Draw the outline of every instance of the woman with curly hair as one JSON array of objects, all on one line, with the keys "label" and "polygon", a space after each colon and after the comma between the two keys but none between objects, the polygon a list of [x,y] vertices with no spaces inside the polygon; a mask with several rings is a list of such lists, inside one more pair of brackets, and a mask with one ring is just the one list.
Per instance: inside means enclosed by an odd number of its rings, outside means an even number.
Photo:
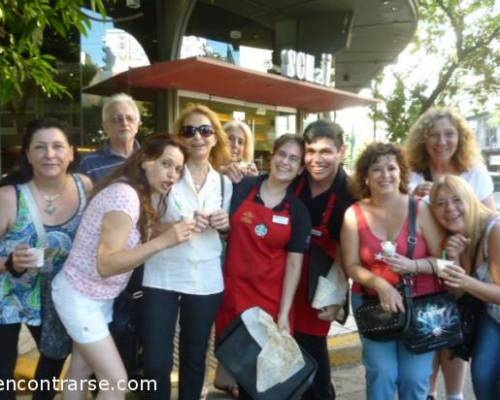
[{"label": "woman with curly hair", "polygon": [[418,118],[410,130],[406,146],[409,166],[413,172],[410,179],[410,186],[418,196],[425,196],[429,194],[433,181],[446,174],[459,175],[472,186],[474,191],[482,203],[494,210],[495,206],[493,194],[494,186],[482,159],[476,136],[464,117],[452,108],[439,108],[435,107],[428,110]]},{"label": "woman with curly hair", "polygon": [[182,173],[185,159],[184,151],[179,143],[164,135],[149,137],[145,144],[102,183],[91,200],[84,213],[69,255],[62,269],[52,281],[52,297],[57,313],[73,341],[73,349],[68,378],[78,386],[64,385],[64,399],[84,399],[89,376],[94,372],[99,382],[98,399],[125,399],[127,385],[127,373],[107,325],[112,321],[113,301],[126,286],[132,271],[152,255],[165,248],[174,246],[191,238],[193,223],[179,222],[155,237],[151,235],[151,228],[164,212],[163,199]]},{"label": "woman with curly hair", "polygon": [[[446,174],[457,175],[469,183],[479,200],[490,209],[495,210],[495,203],[493,195],[494,188],[492,180],[483,162],[475,134],[463,116],[453,109],[436,107],[428,110],[420,116],[410,130],[407,145],[409,164],[412,171],[410,187],[414,188],[414,194],[418,196],[428,196],[434,181]],[[448,399],[455,400],[463,399],[462,393],[466,370],[466,362],[458,358],[451,359],[451,352],[445,348],[436,353],[436,357],[429,396],[429,400],[433,400],[436,395],[439,366],[442,366]]]},{"label": "woman with curly hair", "polygon": [[157,389],[146,393],[146,399],[170,400],[170,373],[172,368],[175,329],[178,315],[180,327],[180,339],[179,399],[199,399],[203,387],[206,353],[209,336],[222,296],[224,287],[221,264],[222,245],[220,235],[229,232],[228,211],[232,193],[231,181],[217,172],[220,167],[227,164],[231,158],[227,138],[215,113],[206,106],[195,104],[184,109],[175,124],[174,134],[186,147],[188,156],[184,175],[172,189],[167,200],[168,208],[161,222],[168,224],[181,220],[195,221],[194,234],[190,240],[173,248],[162,251],[150,258],[145,264],[143,284],[144,288],[143,338],[144,346],[144,369],[147,379],[156,379]]},{"label": "woman with curly hair", "polygon": [[[364,296],[377,296],[383,309],[388,312],[406,312],[402,296],[397,289],[403,274],[414,273],[413,295],[421,295],[438,291],[442,287],[433,272],[430,256],[439,254],[443,233],[435,222],[426,203],[419,200],[416,205],[415,244],[412,259],[406,257],[410,234],[408,179],[409,172],[402,149],[392,144],[372,143],[362,153],[355,165],[355,184],[361,200],[350,207],[345,214],[341,234],[342,255],[346,272],[354,282],[352,289],[352,307],[355,312],[362,304]],[[408,351],[402,339],[378,341],[362,337],[363,362],[366,369],[367,399],[393,399],[397,393],[400,400],[421,399],[426,397],[434,352],[415,354]],[[383,242],[392,242],[395,249],[394,254],[383,253]]]}]

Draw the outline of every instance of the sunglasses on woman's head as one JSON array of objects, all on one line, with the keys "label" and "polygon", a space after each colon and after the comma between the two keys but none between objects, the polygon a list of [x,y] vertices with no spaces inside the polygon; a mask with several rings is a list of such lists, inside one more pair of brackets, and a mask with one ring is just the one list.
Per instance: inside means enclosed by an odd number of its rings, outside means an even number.
[{"label": "sunglasses on woman's head", "polygon": [[180,132],[183,137],[187,138],[191,138],[195,136],[197,131],[202,137],[206,138],[209,137],[214,134],[214,130],[212,126],[207,124],[203,124],[198,126],[188,125],[181,127],[181,131]]}]

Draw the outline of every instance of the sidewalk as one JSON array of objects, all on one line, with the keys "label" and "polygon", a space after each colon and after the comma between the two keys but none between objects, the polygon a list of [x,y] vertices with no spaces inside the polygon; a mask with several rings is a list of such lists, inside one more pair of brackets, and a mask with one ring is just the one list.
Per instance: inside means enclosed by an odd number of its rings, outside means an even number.
[{"label": "sidewalk", "polygon": [[[361,351],[359,337],[352,317],[350,317],[345,326],[334,324],[330,333],[331,335],[328,342],[332,367],[331,374],[337,394],[337,400],[366,400],[365,370],[360,361]],[[19,345],[19,352],[20,356],[16,370],[17,377],[29,378],[33,376],[38,353],[28,331],[23,329]],[[215,359],[209,359],[210,366],[206,382],[205,400],[232,400],[229,396],[213,388],[212,384],[214,371]],[[470,375],[470,370],[468,370],[464,389],[464,399],[470,400],[474,399]],[[177,382],[177,374],[175,370],[172,376],[173,383],[172,400],[177,400],[176,386]],[[445,399],[442,374],[439,379],[438,399]],[[30,400],[30,395],[18,395],[18,400]],[[139,400],[138,396],[131,394],[126,396],[128,400]],[[59,400],[60,396],[55,397]]]},{"label": "sidewalk", "polygon": [[[361,355],[360,343],[353,316],[349,316],[344,326],[337,323],[333,324],[329,334],[328,345],[331,365],[337,368],[359,363]],[[19,355],[15,373],[16,378],[31,379],[34,375],[38,358],[38,352],[34,342],[28,330],[23,326],[20,337],[18,349]],[[207,376],[207,387],[209,391],[207,399],[224,399],[219,391],[212,389],[211,382],[213,382],[214,370],[216,363],[215,358],[211,357],[208,361],[209,365]],[[172,379],[174,386],[177,382],[177,369],[172,374]]]}]

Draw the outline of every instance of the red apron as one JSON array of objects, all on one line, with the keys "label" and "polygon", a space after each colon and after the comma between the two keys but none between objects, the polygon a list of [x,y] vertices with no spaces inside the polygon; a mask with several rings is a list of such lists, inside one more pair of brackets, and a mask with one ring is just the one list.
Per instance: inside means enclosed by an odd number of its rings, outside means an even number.
[{"label": "red apron", "polygon": [[[231,230],[227,249],[224,274],[225,291],[223,301],[216,319],[216,335],[219,336],[223,329],[234,319],[247,309],[258,305],[276,319],[279,313],[286,267],[287,251],[286,247],[291,237],[291,224],[289,206],[287,201],[283,210],[277,212],[253,201],[260,186],[256,186],[230,219]],[[291,317],[290,326],[292,327],[293,318]]]},{"label": "red apron", "polygon": [[[304,254],[304,258],[301,278],[297,290],[294,304],[295,316],[295,331],[311,335],[326,336],[329,330],[331,322],[318,319],[318,310],[312,308],[309,299],[309,270],[310,268],[311,252]],[[328,223],[332,215],[336,200],[336,194],[331,192],[324,212],[322,218],[320,225],[312,227],[311,234],[311,246],[318,246],[331,257],[332,261],[335,259],[337,247],[335,240],[331,239],[328,228]],[[296,191],[297,197],[302,193],[306,181],[304,177],[297,186]]]}]

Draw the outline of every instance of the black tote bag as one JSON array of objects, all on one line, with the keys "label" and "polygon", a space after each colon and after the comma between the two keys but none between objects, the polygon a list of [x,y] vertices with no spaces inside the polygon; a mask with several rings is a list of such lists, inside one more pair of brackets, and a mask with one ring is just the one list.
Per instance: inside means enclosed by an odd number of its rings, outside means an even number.
[{"label": "black tote bag", "polygon": [[219,361],[235,378],[239,385],[255,400],[298,400],[312,383],[317,367],[317,363],[308,353],[301,349],[305,361],[305,365],[302,369],[287,380],[270,388],[263,392],[257,392],[256,386],[257,378],[256,374],[257,370],[257,357],[262,349],[252,337],[240,317],[238,317],[228,325],[222,334],[216,346],[215,355]]}]

